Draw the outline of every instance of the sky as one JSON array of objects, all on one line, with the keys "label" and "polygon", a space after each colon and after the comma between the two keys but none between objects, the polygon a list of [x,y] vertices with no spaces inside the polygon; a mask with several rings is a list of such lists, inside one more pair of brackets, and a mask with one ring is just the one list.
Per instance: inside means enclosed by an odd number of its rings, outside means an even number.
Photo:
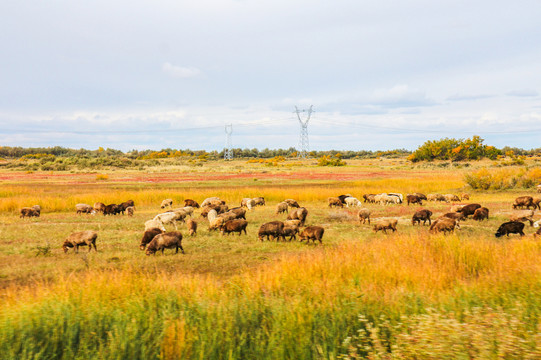
[{"label": "sky", "polygon": [[310,105],[314,108],[308,123],[309,150],[384,150],[402,148],[413,150],[427,141],[446,137],[467,138],[478,134],[488,145],[526,148],[541,148],[541,1],[535,0],[502,1],[498,0],[410,0],[406,1],[326,0],[265,0],[131,1],[4,0],[0,1],[0,146],[42,147],[47,146],[94,149],[101,147],[124,150],[167,148],[221,150],[226,143],[225,125],[232,124],[232,143],[234,148],[299,148],[300,120],[307,121]]}]

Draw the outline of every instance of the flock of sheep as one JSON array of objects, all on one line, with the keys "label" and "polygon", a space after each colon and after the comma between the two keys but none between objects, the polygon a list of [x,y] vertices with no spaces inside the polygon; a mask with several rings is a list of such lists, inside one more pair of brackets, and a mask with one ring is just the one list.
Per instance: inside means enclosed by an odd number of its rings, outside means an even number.
[{"label": "flock of sheep", "polygon": [[[163,199],[161,206],[165,211],[145,222],[145,230],[140,243],[140,248],[148,255],[168,249],[184,252],[182,245],[182,234],[178,229],[177,223],[185,223],[190,236],[197,235],[197,223],[194,218],[194,210],[201,208],[201,217],[207,219],[209,224],[208,231],[219,231],[223,236],[231,233],[246,234],[247,223],[246,213],[258,206],[266,206],[265,199],[261,197],[242,199],[240,206],[229,209],[227,203],[216,196],[205,199],[200,206],[195,200],[186,199],[182,208],[173,209],[173,199]],[[305,226],[308,210],[293,199],[286,199],[276,205],[275,215],[286,213],[288,217],[283,221],[273,221],[262,224],[258,231],[258,240],[294,240],[298,234],[300,241],[322,242],[324,228],[320,226]],[[432,221],[432,211],[425,209],[418,210],[412,216],[411,222],[413,226],[428,223],[430,232],[447,234],[460,227],[460,222],[471,216],[473,220],[482,221],[489,218],[489,209],[478,204],[473,203],[452,206],[450,211]],[[510,221],[501,224],[496,233],[496,237],[515,233],[524,236],[524,222],[528,221],[530,226],[539,227],[540,221],[534,222],[535,209],[541,209],[541,198],[529,196],[520,196],[512,205],[513,211],[510,216]],[[430,194],[426,195],[419,193],[409,194],[404,198],[401,193],[363,194],[365,204],[377,203],[383,205],[406,203],[423,205],[423,201],[439,201],[447,203],[469,199],[469,195],[464,193],[459,196],[452,194]],[[76,204],[76,214],[93,214],[100,213],[107,215],[126,214],[131,217],[134,213],[135,205],[131,199],[120,204],[110,204],[96,203],[92,206],[87,204]],[[357,216],[360,224],[370,223],[371,210],[363,205],[360,200],[350,195],[342,195],[328,198],[328,208],[358,207]],[[65,253],[72,247],[77,253],[80,246],[88,246],[90,252],[93,247],[97,252],[96,241],[98,235],[96,231],[87,230],[73,233],[65,239],[62,247]],[[375,232],[397,231],[398,219],[394,218],[379,219],[372,227]],[[40,205],[20,209],[20,217],[39,217],[41,212]],[[167,232],[165,225],[173,225],[176,230]],[[541,235],[540,227],[533,236]]]}]

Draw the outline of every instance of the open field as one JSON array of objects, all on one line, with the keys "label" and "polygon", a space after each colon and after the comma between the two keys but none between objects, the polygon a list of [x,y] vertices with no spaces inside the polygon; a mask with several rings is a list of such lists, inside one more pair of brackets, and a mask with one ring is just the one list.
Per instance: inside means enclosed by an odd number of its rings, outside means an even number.
[{"label": "open field", "polygon": [[[348,161],[348,167],[322,168],[296,162],[273,168],[244,162],[210,162],[199,167],[157,168],[149,172],[125,171],[86,173],[0,172],[0,353],[2,358],[127,358],[131,359],[220,358],[304,359],[319,358],[537,358],[541,357],[541,340],[539,318],[541,311],[541,239],[530,236],[536,229],[526,225],[526,237],[494,238],[495,230],[508,218],[513,200],[520,195],[536,195],[533,189],[473,192],[465,187],[464,174],[484,164],[473,163],[469,168],[409,166],[404,160],[397,159],[381,161]],[[160,213],[161,199],[172,198],[179,207],[187,197],[201,202],[208,196],[219,196],[233,208],[245,197],[264,196],[268,204],[247,213],[248,235],[223,237],[207,230],[208,223],[196,214],[199,227],[197,236],[189,237],[183,224],[185,256],[166,249],[165,255],[147,256],[138,247],[145,221]],[[358,224],[355,209],[328,209],[326,198],[348,193],[361,199],[363,194],[385,192],[461,193],[465,190],[472,195],[471,200],[491,209],[490,220],[479,223],[469,219],[451,236],[428,234],[428,227],[411,226],[411,216],[417,209],[428,208],[438,215],[448,211],[452,204],[427,202],[422,206],[366,204],[374,217],[399,217],[398,233],[374,233],[371,226]],[[286,198],[294,198],[309,210],[307,224],[324,226],[323,246],[297,242],[258,242],[257,230],[263,222],[285,219],[285,215],[274,215],[275,204]],[[78,203],[118,203],[132,198],[136,203],[135,216],[75,215],[74,205]],[[79,254],[62,252],[61,245],[67,234],[83,230],[98,230],[97,253],[82,248]],[[43,208],[41,218],[19,219],[18,208],[38,204]]]}]

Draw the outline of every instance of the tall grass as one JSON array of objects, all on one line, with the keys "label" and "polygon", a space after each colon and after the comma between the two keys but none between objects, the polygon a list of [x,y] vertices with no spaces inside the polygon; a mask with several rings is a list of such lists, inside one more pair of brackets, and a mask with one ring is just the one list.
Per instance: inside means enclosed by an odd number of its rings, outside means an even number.
[{"label": "tall grass", "polygon": [[[541,244],[529,239],[501,242],[483,238],[466,240],[455,237],[395,235],[363,242],[347,242],[332,248],[322,247],[308,253],[283,257],[278,261],[224,280],[209,276],[190,276],[179,274],[149,274],[133,268],[113,271],[89,271],[62,277],[53,284],[36,284],[32,286],[13,286],[4,290],[0,305],[0,353],[7,358],[128,358],[132,359],[177,358],[290,358],[294,359],[335,358],[341,354],[354,356],[393,350],[392,344],[408,344],[399,354],[414,354],[415,344],[424,343],[425,347],[446,345],[448,341],[442,334],[456,334],[463,324],[473,324],[467,328],[469,335],[485,342],[482,323],[520,321],[509,334],[524,341],[515,345],[521,355],[540,348],[539,337],[531,335],[537,331],[541,309],[541,266],[538,260],[541,253]],[[468,347],[455,349],[457,357],[468,357]],[[427,331],[433,322],[441,323],[440,330]],[[373,336],[374,328],[385,329],[379,333],[380,342]],[[496,358],[500,348],[494,346],[489,355]],[[359,337],[359,329],[370,338]],[[359,314],[367,321],[359,324]]]}]

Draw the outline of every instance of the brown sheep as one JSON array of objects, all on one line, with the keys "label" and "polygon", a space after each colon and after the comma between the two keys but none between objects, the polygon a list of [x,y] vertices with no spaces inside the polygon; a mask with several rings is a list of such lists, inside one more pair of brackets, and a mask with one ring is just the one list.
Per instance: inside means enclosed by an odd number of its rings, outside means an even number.
[{"label": "brown sheep", "polygon": [[287,220],[300,220],[301,222],[301,226],[304,226],[305,222],[308,212],[306,208],[303,207],[290,211],[287,217]]},{"label": "brown sheep", "polygon": [[485,207],[481,207],[481,208],[476,209],[474,213],[472,219],[478,221],[482,221],[485,219],[489,220],[489,209]]},{"label": "brown sheep", "polygon": [[190,206],[194,208],[200,208],[200,206],[197,202],[197,201],[190,199],[185,199],[184,202],[184,206]]},{"label": "brown sheep", "polygon": [[427,220],[431,226],[431,218],[432,214],[431,210],[423,209],[418,211],[413,215],[412,220],[412,225],[415,225],[417,222],[420,226],[422,220],[424,226]]},{"label": "brown sheep", "polygon": [[276,214],[284,213],[288,213],[288,204],[285,202],[281,202],[277,204],[276,209],[275,215]]},{"label": "brown sheep", "polygon": [[122,203],[118,205],[119,211],[124,215],[127,208],[130,207],[135,207],[134,202],[133,200],[129,200],[127,201]]},{"label": "brown sheep", "polygon": [[397,229],[397,224],[398,220],[396,219],[383,219],[385,220],[381,220],[376,224],[374,226],[374,230],[376,233],[380,230],[382,230],[385,234],[387,230],[392,230],[394,233]]},{"label": "brown sheep", "polygon": [[189,236],[195,236],[197,233],[197,222],[191,218],[186,221]]},{"label": "brown sheep", "polygon": [[239,236],[241,235],[244,230],[245,235],[247,235],[246,228],[248,223],[246,220],[242,219],[233,219],[235,220],[230,220],[225,222],[220,228],[221,234],[222,236],[226,234],[228,235],[233,232],[238,232]]},{"label": "brown sheep", "polygon": [[24,207],[20,209],[20,218],[31,217],[38,217],[40,216],[40,212],[35,210],[34,208],[28,207]]},{"label": "brown sheep", "polygon": [[336,198],[341,199],[339,200],[343,203],[341,204],[346,204],[345,200],[347,197],[351,197],[353,195],[347,194],[343,195],[340,195]]},{"label": "brown sheep", "polygon": [[511,221],[510,222],[506,222],[500,225],[500,226],[495,234],[495,237],[499,238],[500,237],[504,235],[508,236],[509,238],[509,234],[515,233],[520,235],[521,236],[525,236],[525,233],[523,231],[525,225],[521,222]]},{"label": "brown sheep", "polygon": [[534,206],[538,209],[541,210],[541,198],[535,197],[534,196],[532,203],[533,201]]},{"label": "brown sheep", "polygon": [[125,209],[127,214],[127,216],[133,216],[134,214],[134,210],[136,209],[132,206],[130,206]]},{"label": "brown sheep", "polygon": [[413,204],[417,203],[420,205],[422,205],[422,199],[418,195],[412,194],[408,194],[406,197],[407,203],[409,207],[410,203]]},{"label": "brown sheep", "polygon": [[171,199],[164,199],[161,204],[160,207],[160,208],[164,209],[164,208],[168,207],[172,208],[173,200]]},{"label": "brown sheep", "polygon": [[446,202],[456,202],[460,201],[460,199],[457,195],[453,194],[445,194],[444,197]]},{"label": "brown sheep", "polygon": [[309,226],[305,228],[299,233],[299,239],[302,243],[302,241],[307,240],[307,244],[311,239],[314,244],[318,240],[322,245],[322,238],[324,234],[324,228],[319,226]]},{"label": "brown sheep", "polygon": [[433,233],[435,234],[439,232],[443,232],[445,234],[444,235],[451,232],[454,232],[455,227],[458,225],[457,221],[454,219],[443,217],[442,217],[438,219],[430,226],[429,232]]},{"label": "brown sheep", "polygon": [[255,205],[258,206],[263,206],[265,205],[265,201],[264,197],[255,197],[257,198],[253,198],[254,202]]},{"label": "brown sheep", "polygon": [[363,197],[365,201],[365,202],[370,203],[374,203],[376,202],[375,198],[376,194],[364,194]]},{"label": "brown sheep", "polygon": [[437,218],[439,219],[436,220],[439,220],[443,218],[448,218],[452,219],[456,221],[456,227],[460,229],[459,222],[465,220],[465,218],[464,214],[457,212],[450,212],[444,214]]},{"label": "brown sheep", "polygon": [[104,204],[100,202],[96,202],[93,207],[96,212],[100,212],[103,213],[105,209],[105,204]]},{"label": "brown sheep", "polygon": [[470,199],[470,195],[467,193],[462,193],[460,196],[461,200],[468,200]]},{"label": "brown sheep", "polygon": [[152,228],[145,231],[141,240],[140,245],[140,250],[145,250],[146,245],[150,243],[155,236],[163,233],[165,232],[161,229],[157,228]]},{"label": "brown sheep", "polygon": [[182,234],[178,231],[173,231],[165,233],[156,235],[152,240],[147,246],[146,251],[146,255],[156,254],[155,253],[160,250],[164,253],[164,249],[170,249],[175,248],[177,254],[179,249],[180,249],[183,254],[185,253],[183,248],[181,244],[182,240]]},{"label": "brown sheep", "polygon": [[427,200],[427,196],[426,195],[422,193],[416,193],[418,192],[412,194],[418,197],[422,200],[426,200],[425,201]]},{"label": "brown sheep", "polygon": [[428,194],[427,197],[427,201],[446,201],[445,196],[441,194]]},{"label": "brown sheep", "polygon": [[236,219],[242,219],[246,220],[246,210],[241,207],[237,207],[237,208],[230,209],[229,212],[231,212],[235,214],[236,215]]},{"label": "brown sheep", "polygon": [[366,221],[368,221],[369,226],[370,224],[370,215],[371,213],[369,209],[367,208],[361,208],[358,213],[357,215],[361,224],[365,224]]},{"label": "brown sheep", "polygon": [[533,217],[535,212],[534,210],[517,210],[519,211],[514,211],[510,216],[510,221],[519,222],[529,221],[531,227],[534,225]]},{"label": "brown sheep", "polygon": [[284,202],[288,203],[288,206],[294,208],[299,208],[300,206],[296,200],[292,199],[285,199]]},{"label": "brown sheep", "polygon": [[263,242],[263,237],[266,236],[266,239],[269,240],[269,236],[271,236],[271,240],[277,239],[278,241],[281,237],[285,242],[285,237],[283,233],[284,223],[280,221],[274,221],[265,223],[260,226],[258,233],[258,239]]},{"label": "brown sheep", "polygon": [[64,242],[62,247],[65,253],[67,253],[68,249],[75,247],[75,252],[78,253],[79,246],[88,246],[90,252],[93,246],[97,253],[96,241],[98,234],[96,231],[88,230],[87,231],[77,232],[73,233],[68,236]]},{"label": "brown sheep", "polygon": [[343,207],[343,203],[342,202],[339,198],[335,197],[329,197],[328,200],[328,207],[330,208],[334,206],[335,207]]},{"label": "brown sheep", "polygon": [[208,231],[218,230],[228,219],[226,219],[222,217],[217,217],[209,221],[209,226]]},{"label": "brown sheep", "polygon": [[536,206],[533,202],[533,198],[530,196],[522,196],[516,198],[514,204],[512,205],[513,209],[521,208],[525,207],[528,209],[531,207],[536,208]]},{"label": "brown sheep", "polygon": [[104,216],[109,215],[115,215],[120,213],[120,210],[119,205],[115,204],[110,204],[105,206],[103,213]]},{"label": "brown sheep", "polygon": [[462,213],[466,219],[469,215],[473,215],[478,208],[482,208],[480,204],[473,203],[475,204],[470,204],[466,205],[456,212],[458,212]]},{"label": "brown sheep", "polygon": [[76,213],[79,214],[94,214],[96,213],[95,209],[91,206],[87,204],[82,204],[76,204],[75,209],[76,207]]}]

